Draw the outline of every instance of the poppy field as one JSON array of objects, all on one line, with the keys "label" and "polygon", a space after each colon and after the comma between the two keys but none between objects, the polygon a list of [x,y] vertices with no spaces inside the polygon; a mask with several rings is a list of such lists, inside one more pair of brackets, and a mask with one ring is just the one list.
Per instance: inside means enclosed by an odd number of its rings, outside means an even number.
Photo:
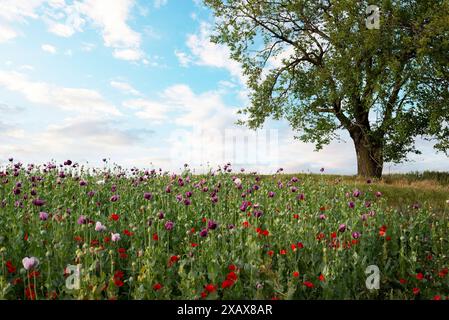
[{"label": "poppy field", "polygon": [[[426,204],[410,203],[406,211],[389,206],[377,183],[369,180],[356,189],[341,181],[325,179],[323,175],[286,175],[281,169],[274,175],[260,175],[233,168],[228,164],[207,174],[198,175],[191,172],[187,165],[182,175],[155,170],[125,169],[105,163],[103,168],[89,169],[70,161],[40,165],[23,165],[12,160],[0,170],[0,299],[190,299],[449,299],[449,280],[448,203],[441,212]],[[377,275],[366,270],[379,270],[377,286],[369,287],[370,277]]]}]

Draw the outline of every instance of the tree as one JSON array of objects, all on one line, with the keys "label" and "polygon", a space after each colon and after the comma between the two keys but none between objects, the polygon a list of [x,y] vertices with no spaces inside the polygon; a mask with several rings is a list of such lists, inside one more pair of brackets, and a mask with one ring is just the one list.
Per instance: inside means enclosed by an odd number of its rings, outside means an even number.
[{"label": "tree", "polygon": [[212,9],[216,18],[215,32],[212,37],[213,42],[227,45],[230,49],[232,58],[241,63],[250,93],[250,105],[240,111],[247,116],[247,120],[240,122],[254,129],[262,126],[268,117],[287,120],[303,142],[314,142],[318,151],[346,129],[354,143],[357,159],[358,174],[367,177],[381,177],[384,162],[399,163],[406,160],[409,153],[420,153],[415,143],[418,136],[435,142],[435,148],[448,156],[449,144],[449,0],[392,0],[374,1],[380,10],[379,29],[371,28],[372,20],[376,18],[376,11],[369,12],[369,1],[343,0],[336,1],[324,0],[203,0]]}]

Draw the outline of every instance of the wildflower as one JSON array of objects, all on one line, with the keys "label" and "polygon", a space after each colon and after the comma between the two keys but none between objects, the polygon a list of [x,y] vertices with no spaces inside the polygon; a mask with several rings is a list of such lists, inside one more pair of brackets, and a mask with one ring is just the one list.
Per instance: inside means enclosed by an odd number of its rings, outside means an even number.
[{"label": "wildflower", "polygon": [[441,296],[439,295],[435,295],[433,298],[433,300],[437,301],[441,300]]},{"label": "wildflower", "polygon": [[257,218],[261,217],[263,213],[261,212],[263,211],[257,210],[255,211],[254,211],[253,215]]},{"label": "wildflower", "polygon": [[22,263],[24,267],[27,271],[37,267],[39,263],[39,260],[35,257],[26,257],[22,259]]},{"label": "wildflower", "polygon": [[153,196],[152,195],[151,193],[147,192],[145,192],[144,195],[144,199],[149,200],[151,200]]},{"label": "wildflower", "polygon": [[32,204],[39,207],[45,205],[46,202],[44,200],[40,199],[34,199],[32,203],[34,203]]},{"label": "wildflower", "polygon": [[273,198],[275,195],[276,194],[272,191],[271,190],[268,194],[268,197]]},{"label": "wildflower", "polygon": [[126,229],[122,232],[126,235],[128,236],[132,236],[135,234],[127,229]]},{"label": "wildflower", "polygon": [[320,214],[319,219],[321,220],[325,220],[326,219],[326,215],[324,214]]},{"label": "wildflower", "polygon": [[117,242],[121,240],[120,234],[118,233],[111,233],[111,238],[112,242]]},{"label": "wildflower", "polygon": [[78,218],[77,223],[81,225],[83,224],[87,224],[87,220],[85,216],[83,215],[82,215]]},{"label": "wildflower", "polygon": [[174,222],[170,221],[167,221],[165,224],[165,229],[169,231],[173,229],[174,225]]},{"label": "wildflower", "polygon": [[354,232],[353,231],[352,236],[354,239],[358,239],[360,237],[360,233],[358,232]]},{"label": "wildflower", "polygon": [[95,230],[95,231],[100,232],[102,232],[106,230],[106,228],[102,223],[98,221],[97,223],[96,221]]},{"label": "wildflower", "polygon": [[207,229],[202,229],[199,234],[201,237],[207,237],[208,233]]},{"label": "wildflower", "polygon": [[386,234],[387,227],[384,225],[383,224],[379,230],[379,235],[381,236],[385,236]]},{"label": "wildflower", "polygon": [[154,233],[152,237],[152,238],[154,241],[158,241],[159,239],[158,234],[156,233]]},{"label": "wildflower", "polygon": [[217,227],[218,226],[216,222],[212,220],[210,220],[209,219],[207,228],[213,230],[215,230]]},{"label": "wildflower", "polygon": [[293,273],[293,277],[297,278],[298,276],[299,278],[299,274],[300,275],[298,271],[294,271]]},{"label": "wildflower", "polygon": [[216,291],[216,286],[215,286],[212,284],[208,284],[204,286],[204,288],[208,293],[212,293]]},{"label": "wildflower", "polygon": [[222,288],[225,289],[233,286],[234,284],[235,283],[231,280],[226,279],[226,281],[225,279],[222,283]]},{"label": "wildflower", "polygon": [[320,274],[318,278],[320,282],[321,280],[321,282],[325,281],[325,278],[323,274]]},{"label": "wildflower", "polygon": [[313,283],[309,281],[307,281],[303,282],[304,285],[309,288],[313,288],[314,287]]},{"label": "wildflower", "polygon": [[286,255],[286,253],[287,253],[285,249],[281,249],[280,252],[281,255]]},{"label": "wildflower", "polygon": [[12,263],[12,262],[8,260],[6,263],[6,266],[8,270],[8,273],[14,273],[16,272],[16,268]]},{"label": "wildflower", "polygon": [[414,295],[418,295],[420,293],[420,289],[415,287],[414,289],[413,287],[413,293]]},{"label": "wildflower", "polygon": [[382,193],[378,191],[375,193],[376,198],[377,196],[379,199],[382,195]]},{"label": "wildflower", "polygon": [[113,195],[110,199],[111,202],[117,202],[120,198],[120,196],[118,195]]},{"label": "wildflower", "polygon": [[111,214],[110,218],[114,221],[118,221],[120,217],[118,214],[112,213],[114,214]]},{"label": "wildflower", "polygon": [[274,252],[273,250],[270,250],[266,253],[270,256],[273,256]]},{"label": "wildflower", "polygon": [[153,289],[154,291],[158,291],[163,287],[160,283],[156,283],[153,287]]},{"label": "wildflower", "polygon": [[346,225],[344,224],[340,224],[339,228],[338,229],[339,232],[345,232],[346,228]]},{"label": "wildflower", "polygon": [[407,280],[402,278],[398,281],[402,284],[406,284],[407,282]]},{"label": "wildflower", "polygon": [[348,203],[349,208],[353,209],[354,207],[355,209],[355,203],[351,201]]},{"label": "wildflower", "polygon": [[416,279],[419,280],[423,280],[424,276],[422,273],[418,273],[417,275],[416,273]]},{"label": "wildflower", "polygon": [[231,271],[235,271],[236,270],[236,266],[232,264],[228,266],[228,270]]},{"label": "wildflower", "polygon": [[48,218],[48,213],[44,212],[40,212],[39,215],[39,219],[42,221],[46,221]]}]

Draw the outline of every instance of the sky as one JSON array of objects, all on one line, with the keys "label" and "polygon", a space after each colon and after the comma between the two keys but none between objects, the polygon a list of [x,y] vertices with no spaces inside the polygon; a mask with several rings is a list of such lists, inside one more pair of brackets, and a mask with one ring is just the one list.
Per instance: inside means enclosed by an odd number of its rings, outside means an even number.
[{"label": "sky", "polygon": [[[212,12],[197,0],[0,0],[0,167],[11,157],[26,164],[70,160],[93,166],[100,166],[103,158],[126,167],[155,168],[177,172],[186,162],[198,173],[231,161],[235,169],[271,173],[282,167],[287,172],[318,172],[323,166],[328,173],[356,174],[356,162],[353,144],[346,133],[319,152],[314,152],[314,146],[294,139],[294,134],[285,121],[268,120],[262,129],[255,132],[234,124],[242,116],[237,114],[238,110],[248,105],[248,94],[240,65],[229,58],[229,50],[224,46],[211,43],[209,37],[213,31],[214,19]],[[418,140],[423,155],[409,157],[412,161],[396,166],[385,164],[385,172],[401,172],[430,170],[449,171],[449,162],[447,156],[435,153],[430,143]]]}]

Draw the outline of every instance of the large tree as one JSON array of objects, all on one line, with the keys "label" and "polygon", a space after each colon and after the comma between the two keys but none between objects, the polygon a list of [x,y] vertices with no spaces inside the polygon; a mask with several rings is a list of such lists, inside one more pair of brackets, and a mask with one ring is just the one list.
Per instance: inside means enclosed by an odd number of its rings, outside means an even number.
[{"label": "large tree", "polygon": [[[357,157],[358,174],[367,177],[381,177],[384,162],[403,162],[410,152],[419,153],[415,144],[417,136],[434,141],[436,149],[448,155],[449,141],[449,0],[388,0],[380,1],[334,0],[203,0],[213,11],[216,18],[215,32],[211,39],[216,43],[225,44],[230,48],[232,58],[240,62],[247,77],[251,103],[241,111],[248,115],[244,123],[251,128],[258,128],[270,117],[277,119],[286,118],[302,141],[315,143],[317,151],[337,137],[343,130],[347,130],[354,143]],[[370,5],[377,5],[380,10],[378,30],[375,24],[376,12],[367,10]]]}]

